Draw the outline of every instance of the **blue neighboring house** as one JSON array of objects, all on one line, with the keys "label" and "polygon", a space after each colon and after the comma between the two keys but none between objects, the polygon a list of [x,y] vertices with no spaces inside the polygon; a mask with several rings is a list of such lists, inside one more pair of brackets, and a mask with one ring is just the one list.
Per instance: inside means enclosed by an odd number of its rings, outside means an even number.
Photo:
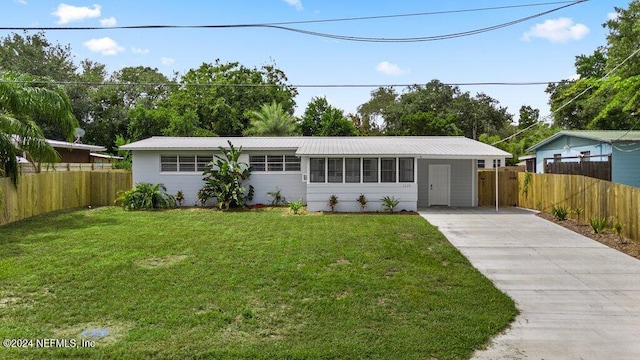
[{"label": "blue neighboring house", "polygon": [[561,131],[526,150],[526,152],[535,153],[535,158],[529,158],[528,169],[540,173],[544,173],[545,163],[552,162],[570,162],[593,161],[603,162],[611,161],[611,181],[618,183],[640,187],[640,131],[596,130],[567,130]]}]

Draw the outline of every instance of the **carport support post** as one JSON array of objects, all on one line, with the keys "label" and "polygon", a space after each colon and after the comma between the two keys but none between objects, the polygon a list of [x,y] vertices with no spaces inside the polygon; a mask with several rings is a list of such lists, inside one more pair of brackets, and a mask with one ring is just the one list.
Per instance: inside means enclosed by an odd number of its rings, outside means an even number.
[{"label": "carport support post", "polygon": [[500,211],[499,210],[498,203],[499,199],[498,188],[499,190],[498,177],[498,163],[497,158],[495,161],[494,159],[495,171],[495,204],[496,212]]}]

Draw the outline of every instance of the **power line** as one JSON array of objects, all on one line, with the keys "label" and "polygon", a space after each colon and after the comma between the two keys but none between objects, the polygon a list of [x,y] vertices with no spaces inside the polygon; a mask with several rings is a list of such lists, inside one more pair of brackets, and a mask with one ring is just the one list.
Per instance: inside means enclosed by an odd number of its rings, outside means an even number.
[{"label": "power line", "polygon": [[[284,24],[290,24],[294,22],[284,23],[267,23],[245,24],[217,25],[149,25],[116,26],[112,27],[0,27],[0,30],[7,30],[14,31],[18,30],[27,31],[31,30],[50,31],[106,30],[128,30],[151,29],[219,29],[242,28],[268,28],[298,33],[306,35],[347,41],[364,42],[397,43],[425,42],[451,39],[475,35],[486,32],[492,31],[511,26],[558,11],[590,0],[578,0],[569,2],[553,2],[544,4],[565,4],[565,5],[546,11],[522,18],[492,26],[461,32],[440,35],[419,37],[388,38],[380,37],[362,37],[332,34],[312,31],[295,28],[281,25]],[[380,19],[388,17],[417,16],[436,13],[415,13],[413,14],[403,14],[372,17],[319,20],[314,21],[316,22],[345,21],[375,19]],[[485,11],[491,8],[482,8],[478,9],[457,10],[457,12],[468,11]],[[315,22],[308,21],[306,22],[295,22],[296,24]],[[542,5],[543,3],[530,5]]]}]

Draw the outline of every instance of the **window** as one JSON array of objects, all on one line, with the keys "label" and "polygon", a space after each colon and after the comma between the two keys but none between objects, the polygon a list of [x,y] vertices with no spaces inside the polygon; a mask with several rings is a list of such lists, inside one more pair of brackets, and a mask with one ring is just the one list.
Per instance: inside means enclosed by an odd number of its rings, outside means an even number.
[{"label": "window", "polygon": [[161,171],[164,172],[177,172],[178,170],[178,159],[177,155],[161,155]]},{"label": "window", "polygon": [[554,154],[553,157],[554,163],[557,162],[561,162],[562,160],[562,155],[560,154]]},{"label": "window", "polygon": [[325,158],[310,158],[310,182],[315,183],[325,183]]},{"label": "window", "polygon": [[485,168],[485,160],[477,160],[477,168],[479,168],[480,169]]},{"label": "window", "polygon": [[399,158],[399,182],[414,182],[414,158]]},{"label": "window", "polygon": [[582,162],[586,162],[590,161],[590,151],[583,151],[581,152],[580,153],[580,157]]},{"label": "window", "polygon": [[363,168],[363,182],[368,183],[378,183],[378,158],[364,158],[362,166]]},{"label": "window", "polygon": [[265,156],[263,155],[252,155],[250,156],[249,157],[249,164],[251,167],[253,171],[266,171],[266,165]]},{"label": "window", "polygon": [[213,159],[213,155],[161,155],[160,159],[162,172],[201,172],[207,169],[209,164]]},{"label": "window", "polygon": [[327,163],[328,167],[327,172],[328,178],[328,182],[333,183],[343,183],[343,158],[329,158]]},{"label": "window", "polygon": [[345,183],[360,183],[360,158],[346,158],[345,161]]},{"label": "window", "polygon": [[285,158],[285,171],[300,171],[301,169],[301,159],[295,156],[286,155]]},{"label": "window", "polygon": [[281,155],[268,155],[267,158],[267,171],[283,171],[284,169],[283,156]]},{"label": "window", "polygon": [[501,159],[494,159],[493,162],[493,168],[500,167],[501,167]]},{"label": "window", "polygon": [[396,158],[382,158],[380,168],[381,166],[381,182],[386,183],[391,183],[396,182]]}]

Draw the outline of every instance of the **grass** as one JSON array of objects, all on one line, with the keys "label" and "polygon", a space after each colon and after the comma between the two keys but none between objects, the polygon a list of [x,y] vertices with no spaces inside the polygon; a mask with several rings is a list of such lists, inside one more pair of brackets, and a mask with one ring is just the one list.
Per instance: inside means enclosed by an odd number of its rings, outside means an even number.
[{"label": "grass", "polygon": [[[96,342],[95,348],[46,348],[34,349],[0,348],[0,359],[47,358],[157,359],[161,358],[236,359],[430,359],[466,359],[511,321],[516,313],[513,301],[493,287],[436,229],[418,216],[386,215],[325,215],[285,216],[286,208],[225,213],[208,210],[176,210],[156,212],[128,212],[110,207],[47,215],[0,227],[0,334],[3,338],[40,339],[80,339],[86,337]],[[109,329],[105,337],[92,337],[92,333]]]}]

